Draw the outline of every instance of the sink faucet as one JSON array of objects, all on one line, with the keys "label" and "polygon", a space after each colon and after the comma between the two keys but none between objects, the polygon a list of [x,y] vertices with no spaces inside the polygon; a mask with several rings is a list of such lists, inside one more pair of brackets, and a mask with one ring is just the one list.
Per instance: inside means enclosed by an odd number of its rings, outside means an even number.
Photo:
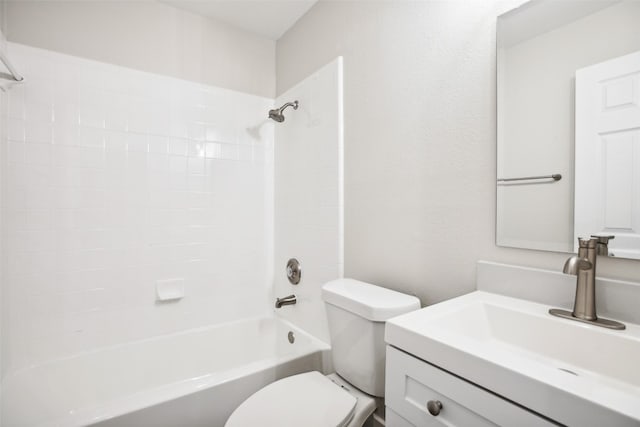
[{"label": "sink faucet", "polygon": [[579,245],[579,249],[578,254],[571,257],[566,261],[563,271],[566,274],[577,275],[577,281],[574,308],[572,312],[566,310],[556,309],[550,309],[549,313],[556,316],[592,324],[612,329],[625,329],[625,325],[619,322],[614,321],[597,317],[596,310],[595,287],[597,254],[602,252],[602,247],[598,248],[603,243],[600,237],[594,236],[589,239],[578,239]]},{"label": "sink faucet", "polygon": [[277,298],[275,304],[275,308],[280,308],[285,305],[292,305],[297,303],[297,300],[294,294],[281,298]]}]

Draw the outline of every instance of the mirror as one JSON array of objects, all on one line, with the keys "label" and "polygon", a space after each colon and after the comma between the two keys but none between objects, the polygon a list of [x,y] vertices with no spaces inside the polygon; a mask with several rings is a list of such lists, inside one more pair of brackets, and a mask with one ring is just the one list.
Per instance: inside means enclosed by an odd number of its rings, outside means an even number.
[{"label": "mirror", "polygon": [[589,0],[579,1],[533,0],[497,18],[497,202],[496,243],[500,246],[567,252],[576,252],[577,237],[613,236],[608,244],[610,256],[640,259],[640,2],[635,0]]}]

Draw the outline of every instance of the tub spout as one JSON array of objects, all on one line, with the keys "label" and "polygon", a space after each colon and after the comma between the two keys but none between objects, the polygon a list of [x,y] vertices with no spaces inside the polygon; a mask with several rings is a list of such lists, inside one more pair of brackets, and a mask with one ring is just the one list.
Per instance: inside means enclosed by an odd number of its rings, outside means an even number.
[{"label": "tub spout", "polygon": [[281,298],[277,298],[275,304],[275,308],[280,308],[285,305],[292,305],[297,303],[297,300],[294,294]]}]

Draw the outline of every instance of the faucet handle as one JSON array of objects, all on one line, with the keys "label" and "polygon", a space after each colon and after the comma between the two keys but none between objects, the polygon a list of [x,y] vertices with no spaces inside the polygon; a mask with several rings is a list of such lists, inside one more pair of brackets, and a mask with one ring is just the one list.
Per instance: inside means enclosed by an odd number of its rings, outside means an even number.
[{"label": "faucet handle", "polygon": [[616,237],[613,235],[607,235],[603,236],[599,235],[591,235],[591,238],[597,242],[597,254],[605,256],[613,256],[613,254],[609,254],[608,245],[610,240]]},{"label": "faucet handle", "polygon": [[602,244],[608,244],[609,240],[615,239],[615,235],[591,235],[592,240],[593,239],[596,239],[597,243]]}]

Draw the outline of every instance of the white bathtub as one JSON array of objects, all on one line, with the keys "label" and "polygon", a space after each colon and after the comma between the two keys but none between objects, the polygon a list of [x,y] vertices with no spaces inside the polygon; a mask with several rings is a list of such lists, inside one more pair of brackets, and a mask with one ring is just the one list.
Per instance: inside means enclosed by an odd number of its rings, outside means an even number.
[{"label": "white bathtub", "polygon": [[[255,391],[274,380],[309,370],[322,370],[323,359],[328,355],[329,346],[279,319],[265,318],[247,320],[129,343],[46,363],[8,375],[3,384],[2,426],[75,426],[94,425],[102,427],[123,427],[146,426],[161,427],[222,426],[235,407]],[[287,337],[289,331],[294,331],[295,341],[292,345]]]}]

